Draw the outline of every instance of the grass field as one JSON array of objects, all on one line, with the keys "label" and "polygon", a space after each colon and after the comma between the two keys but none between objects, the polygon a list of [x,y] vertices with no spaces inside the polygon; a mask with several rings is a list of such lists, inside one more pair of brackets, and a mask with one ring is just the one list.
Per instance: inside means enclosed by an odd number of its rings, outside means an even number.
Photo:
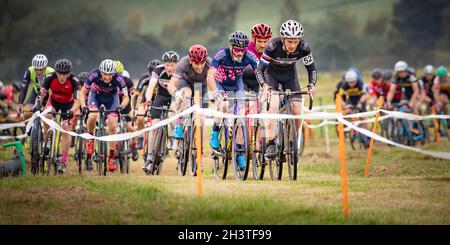
[{"label": "grass field", "polygon": [[[132,163],[131,173],[125,176],[115,173],[103,178],[90,173],[80,177],[75,170],[75,162],[71,160],[68,172],[63,176],[28,176],[17,178],[0,178],[0,224],[450,224],[450,161],[430,157],[376,143],[369,178],[363,177],[367,152],[362,150],[354,151],[347,145],[350,215],[347,219],[342,216],[342,202],[340,168],[337,149],[338,144],[334,129],[330,125],[331,153],[326,153],[325,142],[319,130],[315,131],[314,140],[308,140],[299,172],[299,181],[288,181],[284,172],[282,181],[271,181],[267,170],[264,181],[256,181],[251,177],[245,182],[236,181],[231,171],[227,180],[217,180],[213,174],[209,147],[205,149],[203,189],[205,195],[199,199],[196,195],[197,178],[189,176],[177,177],[176,162],[172,156],[165,161],[161,176],[146,176],[141,170],[142,160]],[[318,90],[324,104],[332,103],[331,95],[339,74],[319,73]],[[424,147],[428,150],[449,151],[449,142],[443,138],[439,144],[431,143]],[[0,159],[7,159],[10,152],[1,150]],[[210,133],[206,133],[203,141],[206,145]]]},{"label": "grass field", "polygon": [[[450,224],[450,161],[437,159],[378,144],[376,144],[369,178],[363,177],[366,152],[347,150],[350,210],[350,215],[346,220],[342,215],[342,205],[340,169],[337,150],[337,141],[333,138],[330,153],[325,152],[323,140],[317,134],[314,140],[308,142],[301,167],[299,180],[294,182],[286,180],[286,174],[282,181],[271,181],[267,172],[264,181],[256,181],[251,177],[245,182],[236,181],[231,173],[226,181],[217,180],[212,173],[212,162],[206,153],[203,183],[204,196],[200,198],[196,197],[196,178],[190,176],[178,177],[175,167],[176,163],[173,157],[166,160],[161,176],[146,176],[140,169],[142,162],[133,162],[131,173],[126,176],[114,173],[106,177],[100,177],[93,174],[86,174],[80,177],[75,170],[73,161],[65,176],[29,176],[18,178],[0,178],[0,224]],[[440,145],[430,144],[425,149],[448,150],[448,142],[444,141]]]}]

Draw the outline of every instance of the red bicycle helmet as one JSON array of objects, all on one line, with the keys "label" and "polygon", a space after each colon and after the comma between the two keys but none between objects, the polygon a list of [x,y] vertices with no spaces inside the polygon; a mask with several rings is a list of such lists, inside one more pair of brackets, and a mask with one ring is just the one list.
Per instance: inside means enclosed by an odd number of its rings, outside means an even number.
[{"label": "red bicycle helmet", "polygon": [[204,46],[197,44],[198,45],[193,45],[189,50],[189,59],[192,61],[200,62],[201,63],[206,61],[208,56],[207,51],[207,50]]},{"label": "red bicycle helmet", "polygon": [[252,35],[252,38],[260,38],[264,39],[271,38],[272,36],[272,32],[270,26],[267,25],[263,23],[259,23],[261,24],[256,24],[252,27],[251,31]]}]

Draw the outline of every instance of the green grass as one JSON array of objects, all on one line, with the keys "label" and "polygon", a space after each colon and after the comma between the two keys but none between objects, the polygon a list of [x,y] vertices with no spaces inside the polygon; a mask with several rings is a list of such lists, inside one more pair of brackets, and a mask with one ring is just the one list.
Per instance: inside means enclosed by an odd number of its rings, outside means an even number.
[{"label": "green grass", "polygon": [[[231,172],[228,179],[224,181],[217,180],[212,174],[212,163],[205,153],[206,161],[203,182],[204,196],[200,198],[196,197],[196,179],[190,176],[180,177],[176,175],[175,162],[172,157],[166,161],[162,175],[157,177],[146,176],[139,170],[141,162],[132,164],[132,174],[125,176],[115,173],[105,177],[90,175],[79,177],[75,172],[73,164],[66,175],[53,177],[29,176],[18,178],[1,178],[0,186],[0,224],[449,224],[450,216],[450,161],[435,159],[402,150],[376,144],[369,178],[363,177],[366,152],[347,149],[349,184],[350,216],[346,219],[342,216],[342,206],[340,164],[337,159],[337,141],[332,139],[332,151],[328,154],[324,153],[322,140],[317,138],[308,143],[300,171],[299,180],[295,182],[284,179],[278,182],[269,180],[268,171],[264,181],[256,181],[251,177],[245,182],[235,181]],[[431,145],[426,148],[434,149],[445,148],[446,141],[439,145]]]}]

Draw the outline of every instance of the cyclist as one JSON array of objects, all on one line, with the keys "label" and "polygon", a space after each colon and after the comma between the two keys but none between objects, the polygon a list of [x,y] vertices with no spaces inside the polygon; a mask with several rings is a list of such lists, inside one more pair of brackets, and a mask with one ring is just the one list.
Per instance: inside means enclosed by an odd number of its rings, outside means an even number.
[{"label": "cyclist", "polygon": [[[156,96],[153,102],[152,106],[159,107],[166,106],[170,106],[172,97],[167,88],[170,80],[175,71],[177,62],[179,61],[179,56],[176,52],[172,51],[168,51],[163,54],[162,58],[163,64],[159,65],[154,68],[148,87],[146,91],[146,98],[151,98],[155,86],[158,85],[158,91]],[[142,168],[146,173],[152,168],[151,164],[153,163],[153,151],[155,134],[156,130],[151,130],[149,133],[149,140],[147,145],[148,155],[146,156],[144,164]],[[156,123],[160,121],[162,110],[152,109],[150,110],[151,115],[152,123]]]},{"label": "cyclist", "polygon": [[[42,98],[46,96],[49,90],[51,92],[46,104],[45,108],[51,108],[51,111],[55,112],[68,113],[62,115],[62,126],[65,130],[72,131],[72,127],[74,122],[74,114],[77,112],[80,105],[77,99],[77,95],[80,88],[79,81],[77,77],[71,73],[72,71],[72,64],[70,60],[62,58],[55,63],[55,71],[47,75],[40,90],[40,95]],[[66,133],[62,133],[61,155],[61,159],[59,167],[63,172],[66,170],[66,166],[71,140],[71,136]],[[53,120],[53,115],[47,113],[46,117]],[[48,127],[45,123],[44,127],[47,132]],[[44,151],[50,151],[50,148],[45,148]],[[44,147],[50,147],[49,145]]]},{"label": "cyclist", "polygon": [[[151,101],[156,96],[157,88],[156,86],[154,90],[151,98],[146,98],[145,93],[153,72],[154,68],[163,63],[159,59],[154,59],[149,62],[147,66],[147,73],[142,76],[139,80],[136,86],[133,96],[132,100],[135,107],[134,109],[135,111],[137,106],[138,114],[144,114],[146,110],[146,103],[144,102]],[[136,118],[138,130],[144,129],[144,116],[139,116]],[[143,136],[139,136],[137,140],[137,148],[142,150],[143,146]],[[140,94],[143,92],[144,90],[144,94]],[[139,96],[142,98],[139,100]]]},{"label": "cyclist", "polygon": [[[207,92],[207,74],[211,64],[211,59],[208,55],[207,50],[204,46],[198,44],[190,47],[188,55],[182,58],[177,64],[176,69],[170,80],[168,87],[168,91],[171,95],[175,95],[175,108],[180,109],[186,109],[189,105],[188,100],[184,100],[184,96],[190,97],[193,96],[194,86],[200,85],[201,89],[201,98],[204,98]],[[174,135],[175,139],[182,139],[183,137],[182,125],[179,123],[175,126]],[[204,108],[208,107],[208,102],[202,103]]]},{"label": "cyclist", "polygon": [[[36,99],[38,93],[39,93],[41,85],[42,85],[45,77],[50,73],[55,72],[53,68],[47,66],[48,64],[48,60],[46,56],[42,54],[38,54],[33,57],[32,61],[32,65],[26,71],[22,83],[22,89],[19,95],[18,103],[20,112],[24,106],[28,111],[34,106]],[[24,114],[25,119],[31,117],[32,113],[28,112]],[[27,96],[30,84],[32,85],[32,89],[29,93],[28,98]],[[48,97],[45,97],[41,103],[45,104]],[[25,102],[25,106],[23,105]]]},{"label": "cyclist", "polygon": [[80,82],[80,87],[84,86],[84,83],[89,75],[89,72],[80,72],[77,76]]},{"label": "cyclist", "polygon": [[[337,81],[336,87],[334,91],[333,97],[333,101],[336,101],[336,96],[339,92],[340,88],[345,84],[345,73],[347,72],[343,72],[341,75],[341,79],[338,83]],[[343,99],[345,99],[344,97]]]},{"label": "cyclist", "polygon": [[[130,74],[124,69],[124,65],[118,60],[115,61],[116,71],[124,78],[128,93],[128,97],[131,98],[134,92],[134,84],[131,78],[130,79]],[[133,107],[132,103],[128,103],[121,113],[123,114],[127,114],[129,115],[125,117],[127,130],[129,132],[134,132],[136,131],[132,124],[132,118],[134,115]],[[137,161],[139,157],[139,155],[138,151],[136,147],[136,138],[132,138],[130,146],[131,150],[132,156],[133,161]],[[121,103],[123,98],[123,95],[121,91],[119,91],[119,103]]]},{"label": "cyclist", "polygon": [[345,99],[344,114],[350,114],[353,108],[357,108],[359,112],[365,112],[365,105],[367,100],[367,96],[366,92],[364,88],[364,84],[360,81],[358,81],[358,77],[357,73],[353,70],[348,70],[345,75],[345,83],[340,89],[340,93]]},{"label": "cyclist", "polygon": [[424,68],[425,74],[419,80],[419,84],[421,92],[421,95],[420,102],[426,105],[432,106],[435,103],[433,93],[433,89],[432,89],[435,78],[434,69],[432,65],[426,65]]},{"label": "cyclist", "polygon": [[394,78],[387,96],[387,104],[388,108],[392,108],[392,101],[396,96],[401,98],[400,100],[404,101],[409,102],[409,107],[413,109],[414,113],[418,113],[416,106],[419,94],[419,88],[417,80],[413,74],[409,74],[407,70],[408,66],[406,62],[402,61],[398,61],[394,66],[395,74]]},{"label": "cyclist", "polygon": [[1,87],[3,88],[0,88],[0,100],[5,101],[11,109],[14,104],[14,95],[20,92],[22,88],[22,84],[20,81],[16,81],[11,84],[4,86],[3,85],[3,84],[0,80],[1,85],[0,86]]},{"label": "cyclist", "polygon": [[382,70],[380,69],[374,69],[372,72],[372,79],[369,83],[368,87],[370,99],[369,97],[369,106],[375,109],[377,105],[377,101],[380,96],[384,96],[384,99],[386,99],[386,96],[390,88],[390,84],[387,83],[384,79],[384,75]]},{"label": "cyclist", "polygon": [[[272,36],[272,32],[271,27],[263,23],[259,23],[261,24],[256,24],[252,27],[251,31],[252,35],[252,39],[249,43],[248,50],[251,52],[259,59],[262,57],[263,52],[267,46]],[[256,78],[255,72],[249,64],[244,71],[243,77],[244,87],[245,91],[249,91],[255,93],[259,93],[259,84]]]},{"label": "cyclist", "polygon": [[436,101],[437,109],[438,111],[443,110],[444,114],[448,114],[447,102],[448,104],[450,97],[450,79],[448,75],[448,71],[446,67],[442,66],[441,66],[436,69],[436,77],[433,84],[433,90],[434,100]]},{"label": "cyclist", "polygon": [[[252,52],[248,51],[249,40],[247,35],[243,32],[239,31],[234,31],[229,37],[229,46],[226,48],[219,49],[212,59],[211,66],[208,72],[207,79],[209,84],[214,92],[214,98],[217,106],[222,112],[226,111],[229,103],[223,103],[223,95],[226,93],[240,99],[244,98],[244,87],[242,78],[244,69],[250,64],[255,71],[258,63],[257,57]],[[220,118],[215,118],[213,128],[210,139],[210,147],[217,150],[219,146],[219,139],[218,139],[220,127],[219,128]],[[237,163],[240,168],[246,168],[246,160],[244,154],[239,154],[237,157]],[[244,106],[244,101],[238,101],[239,112],[238,113],[243,115],[245,113]],[[242,137],[238,135],[238,140],[237,145],[238,149],[244,147],[244,144],[238,143],[243,141]]]},{"label": "cyclist", "polygon": [[[89,110],[98,110],[102,104],[106,107],[106,110],[114,110],[123,111],[129,101],[128,92],[124,78],[115,71],[114,61],[107,59],[103,60],[98,68],[91,71],[81,90],[80,97],[80,103],[83,109],[86,110],[86,102],[85,98],[87,93],[89,92],[88,101]],[[118,115],[114,111],[107,114],[108,122],[107,121],[108,130],[108,134],[115,134],[116,132],[118,121]],[[115,159],[115,142],[109,142],[110,152],[109,151],[108,171],[115,171],[117,167]],[[99,113],[90,113],[87,120],[87,129],[88,133],[93,134],[94,128]],[[89,139],[86,143],[86,152],[91,155],[94,150],[94,141]],[[122,102],[119,105],[119,89],[123,94]]]},{"label": "cyclist", "polygon": [[[259,64],[256,72],[258,80],[265,96],[269,94],[269,89],[277,89],[280,83],[284,89],[289,89],[292,91],[300,91],[300,86],[297,75],[296,62],[301,59],[308,72],[309,85],[307,86],[309,93],[315,93],[315,86],[317,78],[317,72],[314,63],[314,59],[311,53],[311,49],[307,42],[302,38],[304,34],[304,30],[301,24],[294,20],[288,20],[281,25],[280,30],[280,36],[271,40],[264,52]],[[272,158],[276,156],[275,139],[275,126],[276,120],[268,120],[268,127],[266,127],[266,132],[268,143],[265,156],[268,158]],[[292,96],[293,102],[290,106],[294,115],[298,115],[302,113],[301,94]],[[269,113],[276,113],[279,108],[279,101],[276,95],[271,97]],[[296,120],[296,128],[299,129],[301,120]]]}]

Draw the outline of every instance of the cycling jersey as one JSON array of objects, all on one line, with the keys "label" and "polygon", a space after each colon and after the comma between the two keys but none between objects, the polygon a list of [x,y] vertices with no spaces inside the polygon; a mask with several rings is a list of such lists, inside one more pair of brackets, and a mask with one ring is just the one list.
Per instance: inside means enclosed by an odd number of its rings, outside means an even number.
[{"label": "cycling jersey", "polygon": [[5,100],[12,103],[14,100],[14,90],[13,85],[6,85],[0,93],[0,98],[1,100]]},{"label": "cycling jersey", "polygon": [[267,47],[264,51],[257,69],[256,74],[259,83],[262,84],[266,82],[264,75],[265,70],[268,75],[279,82],[297,81],[296,62],[301,59],[308,73],[309,84],[315,85],[317,78],[317,73],[310,47],[305,40],[301,40],[295,51],[289,54],[284,50],[282,41],[283,40],[279,37],[273,39],[269,42]]},{"label": "cycling jersey", "polygon": [[365,93],[366,92],[364,87],[365,87],[363,83],[359,81],[357,81],[355,86],[353,87],[349,87],[351,86],[347,83],[342,84],[342,86],[340,86],[339,93],[344,96],[345,96],[345,100],[346,102],[355,106],[358,104],[361,98]]},{"label": "cycling jersey", "polygon": [[32,84],[33,88],[30,93],[30,95],[27,100],[25,104],[34,104],[37,94],[40,90],[40,87],[43,83],[45,77],[49,74],[55,71],[54,70],[54,69],[50,67],[46,67],[46,69],[44,72],[44,77],[43,79],[39,79],[36,75],[36,73],[34,67],[30,66],[25,73],[22,82],[23,85],[20,93],[18,102],[19,104],[23,104],[28,92],[28,90],[30,83]]},{"label": "cycling jersey", "polygon": [[[167,73],[164,68],[164,64],[163,64],[156,66],[152,73],[152,78],[154,78],[158,79],[158,91],[154,100],[152,106],[159,107],[166,106],[170,106],[172,98],[172,97],[168,91],[167,88],[171,78]],[[161,110],[157,110],[152,108],[150,112],[151,114],[151,118],[153,119],[157,119],[161,117],[162,112]]]},{"label": "cycling jersey", "polygon": [[[89,90],[88,104],[90,109],[94,110],[98,109],[101,104],[105,105],[107,110],[115,110],[119,105],[119,91],[122,91],[123,94],[128,94],[128,90],[126,86],[126,83],[123,77],[117,73],[114,74],[111,81],[108,83],[104,82],[101,77],[101,73],[99,69],[94,69],[89,75],[84,84],[84,87]],[[118,115],[115,113],[107,113],[110,115],[115,117]]]},{"label": "cycling jersey", "polygon": [[258,64],[258,60],[254,54],[247,50],[244,53],[241,61],[234,61],[232,57],[231,52],[229,48],[223,48],[218,50],[218,51],[213,58],[210,66],[218,70],[215,77],[216,84],[222,88],[226,91],[230,91],[243,90],[242,79],[243,72],[246,66],[250,64],[255,71]]},{"label": "cycling jersey", "polygon": [[368,89],[368,91],[370,95],[370,96],[374,96],[378,97],[382,96],[386,96],[389,91],[390,87],[389,83],[388,85],[383,79],[381,82],[381,84],[377,84],[374,79],[369,82]]},{"label": "cycling jersey", "polygon": [[92,93],[96,94],[99,99],[104,100],[111,100],[114,95],[118,93],[119,89],[123,94],[128,94],[128,90],[126,86],[126,83],[123,77],[117,73],[114,74],[111,81],[109,83],[105,83],[102,79],[100,69],[94,69],[89,75],[84,84],[84,87]]},{"label": "cycling jersey", "polygon": [[[345,83],[345,81],[339,81],[337,84],[334,92],[333,101],[336,101],[336,96],[339,92],[340,93],[341,86],[342,87]],[[345,99],[347,98],[343,97],[342,98],[342,99],[345,103]]]},{"label": "cycling jersey", "polygon": [[422,91],[425,91],[426,95],[433,100],[434,100],[433,92],[432,88],[434,79],[435,79],[435,76],[432,77],[431,81],[428,81],[426,78],[426,76],[424,76],[420,78],[418,82],[419,82],[419,86]]},{"label": "cycling jersey", "polygon": [[413,92],[413,84],[417,82],[416,78],[412,75],[409,75],[404,78],[400,78],[397,76],[394,77],[393,82],[393,86],[395,86],[395,92],[398,96],[398,94],[402,94],[401,96],[401,100],[405,100],[409,101],[411,99]]},{"label": "cycling jersey", "polygon": [[258,60],[262,57],[262,53],[258,53],[256,50],[255,45],[256,44],[252,41],[249,42],[248,50],[256,56]]},{"label": "cycling jersey", "polygon": [[439,78],[438,77],[438,81],[440,92],[440,93],[447,94],[445,95],[450,96],[450,79],[446,77],[445,79]]},{"label": "cycling jersey", "polygon": [[154,78],[158,79],[158,93],[156,94],[160,94],[166,96],[171,97],[171,96],[167,89],[169,83],[171,78],[171,76],[169,76],[165,70],[164,65],[165,64],[163,64],[156,66],[152,73],[152,77],[150,78]]},{"label": "cycling jersey", "polygon": [[212,60],[210,57],[207,58],[205,66],[203,70],[200,74],[196,72],[195,71],[190,63],[189,58],[189,56],[184,56],[186,57],[181,58],[179,62],[177,63],[175,72],[174,72],[173,76],[178,78],[179,79],[184,80],[190,83],[201,83],[205,85],[206,85],[207,78],[207,74],[211,64]]},{"label": "cycling jersey", "polygon": [[[259,84],[256,77],[255,70],[250,66],[252,65],[248,65],[244,70],[243,77],[244,84],[244,88],[246,91],[249,90],[254,91],[252,92],[258,93],[259,91]],[[250,41],[248,49],[251,52],[259,59],[262,57],[262,53],[257,53],[254,42]]]},{"label": "cycling jersey", "polygon": [[49,89],[51,91],[50,98],[53,101],[60,104],[66,104],[71,103],[75,98],[76,100],[77,92],[80,87],[80,83],[77,77],[70,73],[66,81],[62,85],[58,80],[56,72],[54,72],[47,75],[41,88],[41,91],[47,93]]}]

